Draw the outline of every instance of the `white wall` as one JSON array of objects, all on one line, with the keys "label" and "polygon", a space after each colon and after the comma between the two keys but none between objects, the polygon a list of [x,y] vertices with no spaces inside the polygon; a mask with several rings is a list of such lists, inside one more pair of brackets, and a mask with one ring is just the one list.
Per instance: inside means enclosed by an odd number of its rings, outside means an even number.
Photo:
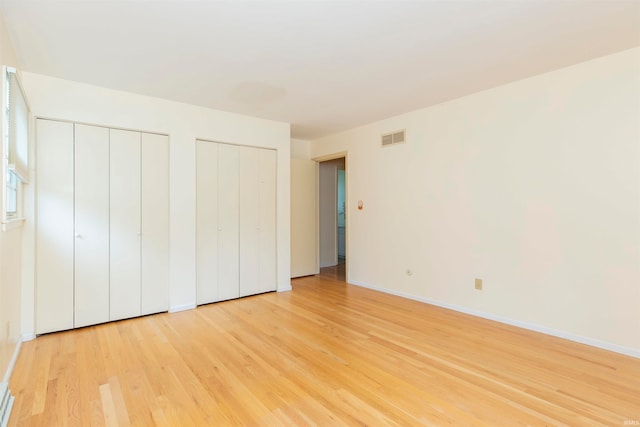
[{"label": "white wall", "polygon": [[291,165],[291,278],[319,274],[318,257],[318,188],[317,183],[318,163],[308,159],[292,158]]},{"label": "white wall", "polygon": [[[23,81],[34,116],[168,134],[170,138],[170,306],[174,310],[193,307],[196,303],[195,262],[195,139],[202,139],[277,149],[277,257],[278,261],[277,286],[279,291],[290,289],[290,231],[289,227],[290,205],[290,133],[289,124],[265,120],[92,86],[30,73],[23,73]],[[23,309],[30,312],[33,320],[33,298],[23,303]],[[26,333],[34,330],[33,322],[22,326]],[[25,260],[32,270],[34,260]],[[33,288],[33,282],[24,285]]]},{"label": "white wall", "polygon": [[302,159],[310,159],[311,145],[310,141],[298,139],[293,139],[292,137],[291,142],[291,158]]},{"label": "white wall", "polygon": [[317,210],[318,202],[318,164],[310,159],[311,147],[311,141],[291,138],[291,274],[292,278],[305,276],[319,273],[318,254],[318,214]]},{"label": "white wall", "polygon": [[[4,232],[4,226],[0,231],[0,382],[4,378],[10,363],[15,354],[21,331],[21,304],[22,240],[22,226],[8,228]],[[16,56],[10,40],[7,33],[3,16],[0,13],[0,64],[9,66],[18,67]],[[4,135],[3,123],[0,119],[0,135]],[[0,196],[0,213],[3,208],[4,198]]]},{"label": "white wall", "polygon": [[[495,318],[640,356],[640,48],[636,48],[346,131],[312,142],[312,159],[347,150],[349,157],[348,183],[349,277],[353,282]],[[381,149],[380,134],[406,128],[408,143]],[[484,279],[484,291],[473,290],[475,277]],[[363,211],[356,210],[357,199],[365,201]]]}]

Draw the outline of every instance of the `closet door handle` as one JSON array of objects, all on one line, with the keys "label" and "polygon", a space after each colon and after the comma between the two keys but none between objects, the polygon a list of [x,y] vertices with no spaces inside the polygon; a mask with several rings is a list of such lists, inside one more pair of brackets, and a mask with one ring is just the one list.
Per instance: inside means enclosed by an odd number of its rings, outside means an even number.
[{"label": "closet door handle", "polygon": [[76,235],[75,233],[75,237],[78,239],[82,238],[81,234],[77,233]]}]

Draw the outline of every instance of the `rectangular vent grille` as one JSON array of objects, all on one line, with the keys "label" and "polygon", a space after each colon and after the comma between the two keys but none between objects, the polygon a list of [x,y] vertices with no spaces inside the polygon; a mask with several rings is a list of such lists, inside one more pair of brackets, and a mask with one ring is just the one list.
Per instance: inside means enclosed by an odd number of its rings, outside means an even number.
[{"label": "rectangular vent grille", "polygon": [[406,139],[405,138],[405,130],[400,130],[402,131],[398,131],[382,135],[381,142],[383,147],[388,146],[395,144],[404,143]]}]

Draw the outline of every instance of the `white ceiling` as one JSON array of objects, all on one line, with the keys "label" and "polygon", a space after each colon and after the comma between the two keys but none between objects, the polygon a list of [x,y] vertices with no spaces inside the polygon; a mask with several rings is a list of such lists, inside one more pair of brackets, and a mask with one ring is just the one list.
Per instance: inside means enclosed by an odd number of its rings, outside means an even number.
[{"label": "white ceiling", "polygon": [[311,139],[621,50],[640,45],[640,1],[487,0],[471,1],[295,1],[83,0],[3,0],[1,8],[23,70],[106,87],[291,123],[293,138]]}]

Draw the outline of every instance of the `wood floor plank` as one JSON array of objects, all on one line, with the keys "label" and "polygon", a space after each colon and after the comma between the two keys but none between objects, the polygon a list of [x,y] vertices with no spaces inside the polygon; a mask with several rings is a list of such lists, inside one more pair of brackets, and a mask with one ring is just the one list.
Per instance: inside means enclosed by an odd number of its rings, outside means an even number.
[{"label": "wood floor plank", "polygon": [[266,294],[203,306],[191,311],[155,315],[42,336],[23,345],[11,379],[11,388],[16,398],[9,426],[202,426],[251,425],[261,426],[364,425],[376,426],[441,425],[494,426],[498,425],[613,426],[640,420],[640,360],[344,283],[333,270],[329,276],[315,276],[292,280],[293,292]]},{"label": "wood floor plank", "polygon": [[103,384],[99,386],[105,422],[106,427],[118,427],[118,416],[111,392],[109,384]]}]

